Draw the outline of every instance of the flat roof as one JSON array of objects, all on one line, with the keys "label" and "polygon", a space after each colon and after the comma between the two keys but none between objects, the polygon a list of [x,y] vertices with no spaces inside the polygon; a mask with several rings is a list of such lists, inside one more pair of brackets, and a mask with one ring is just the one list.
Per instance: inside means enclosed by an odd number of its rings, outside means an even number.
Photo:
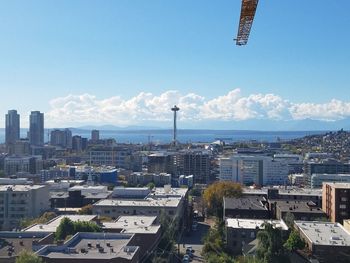
[{"label": "flat roof", "polygon": [[59,181],[53,180],[48,180],[46,181],[45,182],[45,183],[50,184],[68,183],[81,184],[85,182],[84,180],[57,180]]},{"label": "flat roof", "polygon": [[255,228],[264,229],[263,224],[266,223],[272,224],[274,228],[280,228],[283,230],[288,230],[288,227],[283,220],[271,220],[251,219],[241,219],[233,218],[229,218],[227,219],[226,220],[226,225],[227,227],[245,229],[257,229]]},{"label": "flat roof", "polygon": [[32,232],[34,231],[37,232],[55,232],[61,221],[62,219],[66,217],[75,222],[80,221],[92,221],[97,218],[97,215],[61,215],[44,224],[35,224],[25,229],[23,230]]},{"label": "flat roof", "polygon": [[297,187],[273,187],[271,188],[265,187],[258,189],[257,189],[245,187],[242,190],[243,194],[267,194],[269,189],[273,189],[278,190],[279,195],[295,195],[314,196],[322,196],[322,189],[301,188]]},{"label": "flat roof", "polygon": [[74,260],[75,259],[100,259],[111,260],[117,258],[125,258],[131,260],[135,256],[139,246],[130,246],[128,245],[134,236],[130,234],[112,233],[77,233],[61,247],[49,246],[42,248],[36,253],[45,258]]},{"label": "flat roof", "polygon": [[100,185],[96,186],[80,185],[76,185],[69,188],[70,191],[79,190],[107,190],[107,186]]},{"label": "flat roof", "polygon": [[[48,236],[51,233],[35,232],[15,232],[1,231],[0,234],[0,239],[7,241],[5,242],[0,244],[0,261],[4,258],[8,258],[13,257],[19,254],[23,249],[32,250],[33,242],[37,242]],[[11,255],[9,255],[10,250],[12,251]]]},{"label": "flat roof", "polygon": [[0,185],[0,191],[17,191],[22,192],[27,191],[34,190],[47,187],[44,185]]},{"label": "flat roof", "polygon": [[123,233],[150,233],[154,234],[157,233],[160,228],[160,225],[154,225],[155,220],[156,222],[157,217],[155,216],[120,216],[116,221],[112,222],[103,222],[102,224],[104,229],[118,229],[122,230]]},{"label": "flat roof", "polygon": [[267,210],[267,208],[261,203],[262,199],[258,197],[246,196],[241,196],[243,197],[235,198],[229,198],[225,197],[224,200],[224,209],[232,209],[251,210]]},{"label": "flat roof", "polygon": [[148,199],[136,199],[138,200],[132,199],[133,200],[127,199],[107,199],[101,200],[92,205],[95,206],[106,206],[119,207],[117,206],[128,207],[130,206],[133,207],[178,207],[178,206],[180,202],[180,198],[160,198],[156,199],[150,198],[146,198]]},{"label": "flat roof", "polygon": [[317,245],[340,246],[350,246],[350,233],[346,231],[342,225],[338,223],[327,222],[315,221],[294,221],[295,224],[300,230],[313,244]]},{"label": "flat roof", "polygon": [[171,189],[167,192],[164,188],[165,187],[156,187],[158,188],[154,188],[154,189],[150,195],[161,196],[181,196],[181,197],[185,196],[188,191],[188,188],[169,188]]},{"label": "flat roof", "polygon": [[283,212],[287,211],[290,212],[313,213],[320,214],[325,214],[323,210],[314,203],[312,201],[292,200],[271,200],[270,203],[276,203],[276,206]]}]

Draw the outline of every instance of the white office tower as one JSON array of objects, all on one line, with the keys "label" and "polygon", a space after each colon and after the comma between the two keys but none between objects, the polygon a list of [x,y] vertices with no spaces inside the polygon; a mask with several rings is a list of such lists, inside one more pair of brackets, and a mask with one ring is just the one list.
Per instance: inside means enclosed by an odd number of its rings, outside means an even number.
[{"label": "white office tower", "polygon": [[284,162],[276,160],[275,161],[272,157],[264,156],[234,155],[228,158],[220,158],[219,163],[219,169],[220,173],[219,178],[223,181],[231,181],[246,184],[269,185],[284,185],[288,180],[288,165]]}]

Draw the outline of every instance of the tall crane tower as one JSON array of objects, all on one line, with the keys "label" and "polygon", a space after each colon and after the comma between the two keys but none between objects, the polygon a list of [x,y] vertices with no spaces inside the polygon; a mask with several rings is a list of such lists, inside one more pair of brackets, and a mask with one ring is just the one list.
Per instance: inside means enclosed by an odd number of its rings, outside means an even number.
[{"label": "tall crane tower", "polygon": [[242,46],[240,45],[245,45],[247,44],[250,32],[253,22],[257,7],[259,0],[242,0],[240,19],[237,36],[237,38],[233,40],[235,40],[237,45]]}]

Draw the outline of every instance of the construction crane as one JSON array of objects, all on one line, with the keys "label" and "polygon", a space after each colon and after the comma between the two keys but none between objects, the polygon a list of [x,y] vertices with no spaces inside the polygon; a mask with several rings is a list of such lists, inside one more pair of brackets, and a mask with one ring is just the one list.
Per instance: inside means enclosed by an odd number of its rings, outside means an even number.
[{"label": "construction crane", "polygon": [[238,30],[237,38],[233,40],[235,40],[237,45],[242,46],[240,45],[245,45],[247,44],[250,32],[253,22],[259,0],[242,0],[240,19]]}]

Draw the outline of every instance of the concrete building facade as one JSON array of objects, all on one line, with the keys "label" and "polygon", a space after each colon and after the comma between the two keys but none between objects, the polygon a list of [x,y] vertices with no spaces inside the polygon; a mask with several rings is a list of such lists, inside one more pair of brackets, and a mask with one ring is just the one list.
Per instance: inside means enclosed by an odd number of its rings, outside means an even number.
[{"label": "concrete building facade", "polygon": [[10,230],[18,226],[20,221],[25,218],[31,218],[39,216],[50,208],[49,199],[49,190],[47,186],[39,185],[2,185],[0,188],[0,223],[3,230]]},{"label": "concrete building facade", "polygon": [[350,216],[350,207],[349,203],[350,197],[350,183],[333,183],[327,182],[323,184],[322,193],[322,208],[329,218],[331,222],[336,222],[343,223],[343,219],[348,219]]}]

